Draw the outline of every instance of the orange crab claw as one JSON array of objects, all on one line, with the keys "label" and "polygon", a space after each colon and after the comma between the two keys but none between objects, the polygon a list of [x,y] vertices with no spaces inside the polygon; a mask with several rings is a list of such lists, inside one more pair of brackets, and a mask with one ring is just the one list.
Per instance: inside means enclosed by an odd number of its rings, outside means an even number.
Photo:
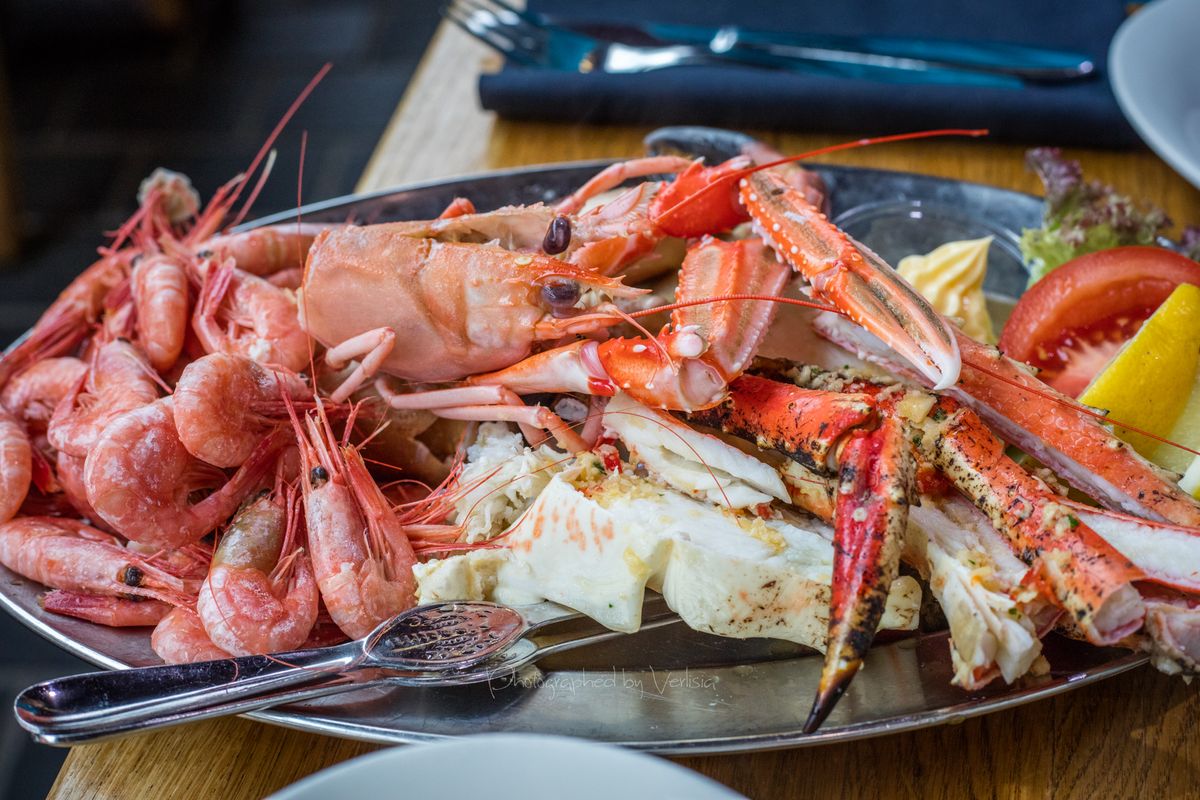
[{"label": "orange crab claw", "polygon": [[902,535],[907,524],[908,500],[913,484],[914,463],[900,423],[888,416],[875,430],[854,430],[842,451],[835,515],[834,561],[828,644],[818,692],[802,731],[812,733],[823,723],[859,669],[883,615],[888,589],[898,574]]}]

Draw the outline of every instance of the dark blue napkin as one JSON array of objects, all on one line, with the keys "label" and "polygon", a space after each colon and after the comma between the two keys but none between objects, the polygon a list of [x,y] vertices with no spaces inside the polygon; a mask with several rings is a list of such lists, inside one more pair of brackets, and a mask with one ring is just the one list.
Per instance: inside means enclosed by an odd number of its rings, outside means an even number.
[{"label": "dark blue napkin", "polygon": [[619,0],[582,4],[559,0],[529,0],[528,9],[564,19],[620,22],[653,21],[715,26],[727,24],[777,31],[1005,42],[1058,48],[1088,54],[1097,66],[1098,78],[1067,84],[1032,86],[1016,89],[949,85],[903,84],[741,67],[683,67],[635,75],[565,73],[506,65],[502,71],[479,79],[482,105],[512,119],[639,124],[706,124],[726,127],[882,134],[938,127],[987,127],[995,138],[1033,143],[1125,147],[1140,141],[1122,115],[1109,87],[1106,70],[1109,41],[1126,14],[1120,0],[932,0],[885,2],[878,0],[799,0],[789,3],[749,0],[702,2],[691,0]]}]

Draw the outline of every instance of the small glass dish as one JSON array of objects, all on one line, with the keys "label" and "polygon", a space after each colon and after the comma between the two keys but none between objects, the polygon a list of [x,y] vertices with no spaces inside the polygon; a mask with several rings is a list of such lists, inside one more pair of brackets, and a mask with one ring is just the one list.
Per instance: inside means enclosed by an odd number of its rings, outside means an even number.
[{"label": "small glass dish", "polygon": [[1016,299],[1024,290],[1029,277],[1018,248],[1019,234],[1012,229],[940,202],[914,199],[876,201],[856,206],[837,215],[833,221],[851,236],[869,247],[894,267],[904,256],[927,253],[948,242],[994,236],[988,255],[988,265],[984,288],[986,293],[1008,299]]}]

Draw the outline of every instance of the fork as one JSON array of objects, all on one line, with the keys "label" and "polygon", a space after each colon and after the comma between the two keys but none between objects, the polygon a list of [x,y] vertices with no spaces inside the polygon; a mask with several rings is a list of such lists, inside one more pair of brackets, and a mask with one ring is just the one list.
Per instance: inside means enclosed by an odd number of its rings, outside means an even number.
[{"label": "fork", "polygon": [[728,64],[729,60],[712,53],[708,48],[694,45],[642,46],[603,41],[565,29],[543,26],[509,6],[484,0],[454,0],[441,11],[452,22],[471,35],[500,52],[509,60],[522,65],[577,72],[637,73],[678,66]]},{"label": "fork", "polygon": [[454,0],[441,10],[444,16],[463,30],[501,53],[510,61],[521,65],[570,72],[624,74],[640,73],[681,66],[725,66],[737,64],[815,74],[871,79],[904,83],[942,83],[1019,88],[1024,84],[1021,79],[1012,75],[948,68],[932,64],[917,69],[915,59],[894,59],[880,63],[812,58],[795,55],[781,55],[766,48],[731,46],[715,38],[707,44],[681,43],[657,45],[638,45],[603,40],[556,25],[549,25],[501,0]]}]

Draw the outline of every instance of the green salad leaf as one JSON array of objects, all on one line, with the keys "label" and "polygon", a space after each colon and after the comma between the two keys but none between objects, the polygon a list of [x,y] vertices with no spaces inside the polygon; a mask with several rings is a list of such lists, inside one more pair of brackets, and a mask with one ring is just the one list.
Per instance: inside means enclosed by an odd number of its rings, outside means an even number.
[{"label": "green salad leaf", "polygon": [[[1160,233],[1172,224],[1162,209],[1154,207],[1141,208],[1129,197],[1118,193],[1111,187],[1098,181],[1083,181],[1080,163],[1063,157],[1059,148],[1037,148],[1027,152],[1025,164],[1041,178],[1045,189],[1045,207],[1042,227],[1023,230],[1020,242],[1021,252],[1031,272],[1029,285],[1035,283],[1053,269],[1082,254],[1125,245],[1153,245]],[[1200,249],[1200,231],[1195,245]]]}]

